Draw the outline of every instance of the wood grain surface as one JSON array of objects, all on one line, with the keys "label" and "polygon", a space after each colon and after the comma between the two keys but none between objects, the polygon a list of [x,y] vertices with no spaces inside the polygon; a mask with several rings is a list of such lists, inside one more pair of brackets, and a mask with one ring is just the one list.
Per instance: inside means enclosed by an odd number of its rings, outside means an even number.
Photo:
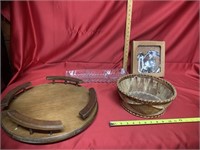
[{"label": "wood grain surface", "polygon": [[81,132],[87,128],[91,124],[95,117],[97,112],[98,104],[96,103],[90,115],[86,119],[82,119],[78,113],[88,104],[90,96],[89,95],[89,90],[81,86],[77,86],[69,84],[55,83],[57,84],[45,84],[36,86],[21,94],[13,100],[10,104],[8,109],[15,110],[19,112],[19,113],[28,117],[40,120],[47,120],[51,121],[58,120],[62,121],[64,127],[61,132],[50,132],[52,133],[35,130],[31,135],[29,129],[18,125],[9,118],[5,111],[2,112],[2,126],[6,132],[10,135],[15,139],[23,142],[34,143],[50,143],[67,139]]}]

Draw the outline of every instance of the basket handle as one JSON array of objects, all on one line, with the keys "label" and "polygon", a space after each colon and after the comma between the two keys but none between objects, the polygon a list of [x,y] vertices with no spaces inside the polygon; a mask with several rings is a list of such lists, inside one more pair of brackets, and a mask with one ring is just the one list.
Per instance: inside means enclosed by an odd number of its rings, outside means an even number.
[{"label": "basket handle", "polygon": [[83,81],[77,78],[62,76],[47,76],[46,79],[48,80],[52,80],[52,83],[55,83],[55,80],[64,80],[64,83],[67,84],[68,83],[69,84],[73,84],[78,85],[82,83],[83,83]]},{"label": "basket handle", "polygon": [[83,120],[87,118],[90,114],[95,106],[97,102],[97,100],[96,93],[94,88],[90,88],[89,91],[89,101],[85,107],[79,112],[79,114]]},{"label": "basket handle", "polygon": [[31,86],[31,82],[26,82],[28,83],[25,83],[21,85],[18,86],[12,90],[2,99],[1,108],[2,109],[3,109],[9,105],[12,99],[14,99],[16,95],[18,95],[20,93],[25,92],[23,91],[27,90],[27,88]]},{"label": "basket handle", "polygon": [[63,125],[61,121],[59,120],[54,121],[44,120],[35,119],[24,115],[15,110],[7,110],[6,112],[8,117],[15,123],[19,125],[29,129],[30,130],[30,134],[34,133],[33,132],[33,130],[50,131],[50,132],[55,131],[59,131],[63,129]]}]

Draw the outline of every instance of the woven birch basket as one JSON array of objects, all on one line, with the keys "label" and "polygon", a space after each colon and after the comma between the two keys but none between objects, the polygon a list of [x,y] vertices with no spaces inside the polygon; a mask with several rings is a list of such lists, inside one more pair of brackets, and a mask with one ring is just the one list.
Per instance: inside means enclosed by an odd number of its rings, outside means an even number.
[{"label": "woven birch basket", "polygon": [[160,78],[148,75],[140,74],[137,75],[131,74],[119,78],[117,82],[118,92],[122,100],[122,105],[125,110],[132,114],[140,117],[149,118],[154,118],[158,117],[165,112],[167,108],[175,98],[177,94],[176,95],[176,90],[172,84],[165,80]]}]

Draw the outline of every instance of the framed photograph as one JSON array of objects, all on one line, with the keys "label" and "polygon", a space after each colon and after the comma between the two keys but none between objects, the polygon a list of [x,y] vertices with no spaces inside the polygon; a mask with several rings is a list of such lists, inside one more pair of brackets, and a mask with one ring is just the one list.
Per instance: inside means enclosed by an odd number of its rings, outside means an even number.
[{"label": "framed photograph", "polygon": [[132,45],[131,56],[131,73],[136,74],[147,74],[158,77],[164,77],[165,69],[165,42],[163,41],[133,41]]}]

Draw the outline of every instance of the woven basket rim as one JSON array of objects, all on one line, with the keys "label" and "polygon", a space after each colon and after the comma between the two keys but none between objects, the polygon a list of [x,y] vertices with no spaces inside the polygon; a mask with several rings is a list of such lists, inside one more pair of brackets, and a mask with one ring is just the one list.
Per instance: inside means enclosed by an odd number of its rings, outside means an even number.
[{"label": "woven basket rim", "polygon": [[[151,75],[143,74],[127,74],[129,75],[125,75],[121,77],[117,80],[117,87],[120,93],[124,94],[125,96],[135,100],[136,101],[142,103],[148,103],[159,104],[168,103],[174,100],[177,95],[176,89],[175,88],[170,82],[165,80],[166,79],[159,78]],[[153,80],[156,80],[161,82],[165,84],[171,88],[173,93],[173,96],[167,99],[157,100],[149,100],[141,98],[136,97],[132,95],[131,96],[127,94],[129,93],[124,92],[124,89],[123,91],[120,85],[120,82],[124,80],[129,78],[136,77],[136,76],[140,77],[149,78],[153,78]]]}]

